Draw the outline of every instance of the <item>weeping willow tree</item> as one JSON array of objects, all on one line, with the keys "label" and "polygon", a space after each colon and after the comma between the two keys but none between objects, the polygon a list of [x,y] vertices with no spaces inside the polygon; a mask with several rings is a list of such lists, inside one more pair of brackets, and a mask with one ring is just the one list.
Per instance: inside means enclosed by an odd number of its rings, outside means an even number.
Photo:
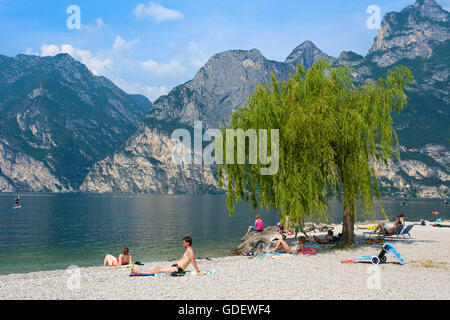
[{"label": "weeping willow tree", "polygon": [[[244,108],[237,109],[232,115],[231,125],[223,130],[223,153],[225,159],[230,138],[226,129],[256,130],[267,129],[267,150],[270,155],[278,157],[280,167],[274,175],[262,175],[260,169],[269,167],[267,163],[258,158],[256,163],[251,161],[255,149],[250,148],[250,139],[245,140],[245,161],[231,163],[226,162],[218,167],[219,185],[223,186],[223,169],[227,177],[227,204],[230,215],[234,215],[235,205],[240,199],[250,202],[253,208],[272,208],[279,213],[282,219],[287,217],[293,222],[314,220],[326,221],[328,203],[334,196],[344,205],[341,245],[350,246],[354,241],[354,226],[357,202],[365,215],[373,214],[373,199],[381,199],[373,163],[387,163],[394,155],[399,156],[397,135],[393,127],[392,113],[401,111],[408,101],[404,90],[413,77],[407,67],[395,67],[385,77],[361,86],[354,86],[348,67],[332,68],[326,60],[319,60],[306,73],[300,65],[296,72],[285,82],[278,81],[272,72],[271,85],[258,84]],[[279,137],[277,148],[274,153],[271,136],[274,129],[278,129]],[[227,151],[237,156],[239,145],[235,142],[233,147]],[[262,147],[265,137],[257,136],[258,147]]]}]

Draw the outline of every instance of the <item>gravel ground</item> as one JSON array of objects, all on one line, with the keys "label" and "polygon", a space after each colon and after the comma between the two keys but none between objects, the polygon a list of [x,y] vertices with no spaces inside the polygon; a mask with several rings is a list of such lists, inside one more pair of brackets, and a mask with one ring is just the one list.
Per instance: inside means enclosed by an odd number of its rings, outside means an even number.
[{"label": "gravel ground", "polygon": [[[95,267],[79,269],[80,279],[78,288],[75,280],[78,273],[65,270],[0,276],[0,299],[131,299],[196,300],[249,299],[253,300],[280,299],[418,299],[450,299],[450,228],[436,228],[416,225],[411,232],[412,240],[390,241],[402,255],[407,263],[403,265],[398,264],[392,255],[388,255],[387,263],[377,266],[363,263],[353,264],[342,264],[341,260],[363,255],[378,255],[379,246],[363,244],[361,238],[363,230],[357,230],[359,247],[355,249],[345,250],[333,250],[321,249],[318,254],[310,256],[267,256],[262,261],[242,256],[238,256],[198,261],[200,270],[215,270],[216,274],[203,276],[169,277],[129,277],[130,268]],[[145,264],[145,270],[160,265],[171,265],[167,262]],[[340,226],[336,226],[335,231],[340,232]],[[443,224],[450,224],[450,221],[444,221]]]}]

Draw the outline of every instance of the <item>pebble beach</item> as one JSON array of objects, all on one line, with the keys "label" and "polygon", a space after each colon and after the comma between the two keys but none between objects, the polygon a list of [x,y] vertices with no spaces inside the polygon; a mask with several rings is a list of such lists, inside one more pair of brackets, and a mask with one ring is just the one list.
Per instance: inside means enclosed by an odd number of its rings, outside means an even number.
[{"label": "pebble beach", "polygon": [[[317,254],[308,256],[268,255],[261,261],[258,257],[234,256],[197,261],[200,271],[215,270],[215,274],[205,275],[192,275],[181,277],[160,276],[154,277],[129,277],[130,269],[125,267],[92,267],[75,270],[44,271],[25,274],[12,274],[0,276],[0,299],[5,300],[17,299],[34,300],[140,300],[145,299],[158,300],[268,300],[349,299],[353,300],[370,299],[382,300],[401,299],[421,299],[450,300],[450,228],[433,228],[428,220],[425,227],[416,222],[410,222],[406,224],[416,224],[411,231],[412,238],[407,240],[390,239],[385,241],[394,245],[407,263],[401,266],[391,253],[387,257],[387,263],[378,265],[367,263],[340,263],[343,260],[363,255],[378,255],[381,246],[374,244],[366,244],[362,237],[364,230],[358,229],[366,224],[357,224],[356,229],[358,247],[351,249],[330,249],[330,245],[323,245],[317,249]],[[163,261],[148,263],[138,269],[147,270],[157,266],[171,265],[173,262]],[[334,231],[340,233],[341,226],[336,224]],[[187,270],[194,270],[191,264]],[[440,223],[450,224],[449,220]],[[325,233],[316,233],[319,237]]]}]

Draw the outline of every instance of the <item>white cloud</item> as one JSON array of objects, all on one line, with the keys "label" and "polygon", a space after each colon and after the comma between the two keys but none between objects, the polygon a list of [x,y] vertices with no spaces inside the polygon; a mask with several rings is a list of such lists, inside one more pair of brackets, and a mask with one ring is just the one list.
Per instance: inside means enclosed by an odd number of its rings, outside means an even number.
[{"label": "white cloud", "polygon": [[106,58],[102,59],[93,55],[90,51],[86,50],[82,50],[75,47],[69,44],[64,44],[60,47],[56,45],[50,44],[43,44],[41,47],[41,56],[52,56],[56,55],[60,53],[66,53],[70,55],[75,59],[86,65],[92,73],[96,75],[103,74],[114,65],[114,60],[110,58]]},{"label": "white cloud", "polygon": [[137,19],[143,19],[149,17],[151,17],[154,21],[159,22],[170,20],[182,19],[185,16],[179,11],[175,10],[166,8],[151,1],[148,6],[141,4],[138,5],[133,12]]},{"label": "white cloud", "polygon": [[131,41],[127,42],[119,35],[120,36],[117,36],[113,45],[113,49],[117,51],[120,50],[132,48],[134,46],[139,43],[139,39],[135,39]]},{"label": "white cloud", "polygon": [[147,97],[150,101],[154,102],[158,98],[163,95],[168,94],[169,90],[166,86],[148,86],[138,82],[129,82],[121,78],[117,79],[113,82],[121,88],[121,89],[130,94],[141,94]]},{"label": "white cloud", "polygon": [[41,47],[41,56],[53,56],[58,54],[61,53],[59,46],[50,44],[51,45],[43,44]]},{"label": "white cloud", "polygon": [[[34,51],[32,48],[28,48],[25,50],[25,54],[28,55],[39,55],[39,52]],[[0,1],[1,3],[1,0]]]},{"label": "white cloud", "polygon": [[[46,43],[41,45],[39,52],[35,52],[32,48],[28,48],[25,53],[46,56],[53,56],[62,53],[66,53],[70,55],[75,59],[86,65],[93,74],[105,76],[127,93],[132,93],[141,94],[154,101],[159,97],[167,94],[172,89],[174,84],[183,82],[188,74],[186,69],[176,58],[164,63],[149,59],[145,61],[133,58],[126,49],[131,48],[139,43],[139,39],[127,41],[118,34],[110,47],[99,51],[91,51],[79,48],[69,44],[65,44],[59,45]],[[192,42],[189,48],[191,54],[195,52],[198,47]]]},{"label": "white cloud", "polygon": [[145,88],[145,92],[143,94],[146,96],[153,102],[158,98],[163,95],[167,95],[169,91],[165,86],[157,87],[159,86],[148,86]]},{"label": "white cloud", "polygon": [[153,60],[148,60],[140,63],[141,67],[148,71],[155,73],[159,75],[167,75],[171,74],[173,75],[182,73],[186,72],[186,69],[180,65],[180,63],[174,60],[171,60],[170,63],[160,63]]},{"label": "white cloud", "polygon": [[90,32],[97,31],[101,29],[107,25],[104,23],[102,18],[97,18],[96,20],[96,24],[94,25],[82,25],[82,30],[84,30]]}]

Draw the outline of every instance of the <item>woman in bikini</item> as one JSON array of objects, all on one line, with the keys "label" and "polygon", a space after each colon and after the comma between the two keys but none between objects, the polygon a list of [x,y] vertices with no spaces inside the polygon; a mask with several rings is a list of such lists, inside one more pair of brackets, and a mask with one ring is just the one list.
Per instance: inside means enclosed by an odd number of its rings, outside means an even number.
[{"label": "woman in bikini", "polygon": [[130,254],[129,256],[129,250],[126,246],[123,250],[122,254],[120,254],[118,258],[117,258],[112,255],[106,255],[104,261],[104,266],[112,266],[110,267],[117,266],[128,265],[132,265],[132,258]]},{"label": "woman in bikini", "polygon": [[288,243],[282,239],[279,240],[276,246],[273,250],[266,251],[262,251],[265,253],[270,251],[275,252],[281,252],[294,254],[299,253],[316,252],[312,249],[307,247],[305,247],[306,242],[306,238],[302,236],[297,240],[299,240],[299,244],[293,247],[289,247]]}]

